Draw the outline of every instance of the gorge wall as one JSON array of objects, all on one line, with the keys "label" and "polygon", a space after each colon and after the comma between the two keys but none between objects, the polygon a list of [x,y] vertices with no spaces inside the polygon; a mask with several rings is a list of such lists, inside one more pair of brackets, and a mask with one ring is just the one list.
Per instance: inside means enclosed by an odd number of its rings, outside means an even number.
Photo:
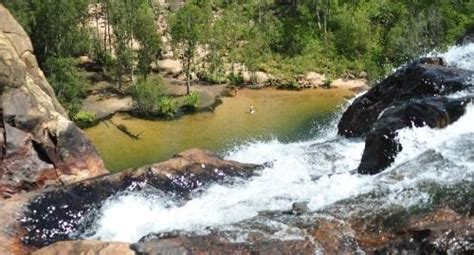
[{"label": "gorge wall", "polygon": [[39,67],[33,52],[32,44],[27,34],[6,8],[0,5],[0,147],[0,198],[7,198],[16,193],[33,190],[48,185],[65,184],[107,173],[103,163],[96,150],[80,129],[73,122],[69,120],[65,111],[56,98],[53,90]]}]

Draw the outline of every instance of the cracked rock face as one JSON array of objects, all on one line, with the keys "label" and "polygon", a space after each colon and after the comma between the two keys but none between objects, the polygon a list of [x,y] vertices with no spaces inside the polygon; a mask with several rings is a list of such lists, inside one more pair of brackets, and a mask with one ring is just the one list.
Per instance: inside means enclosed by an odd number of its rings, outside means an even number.
[{"label": "cracked rock face", "polygon": [[45,186],[73,182],[99,175],[107,172],[94,147],[75,124],[69,120],[65,111],[59,103],[55,96],[52,88],[47,81],[43,73],[38,66],[29,37],[7,9],[0,5],[0,146],[0,198],[7,198],[16,193],[28,191]]}]

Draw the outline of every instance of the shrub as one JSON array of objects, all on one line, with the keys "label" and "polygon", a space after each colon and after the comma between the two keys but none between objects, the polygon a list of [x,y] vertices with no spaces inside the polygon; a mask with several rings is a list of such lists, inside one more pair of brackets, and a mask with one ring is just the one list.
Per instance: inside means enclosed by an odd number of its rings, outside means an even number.
[{"label": "shrub", "polygon": [[240,74],[233,74],[233,73],[228,76],[229,83],[232,85],[240,85],[244,83],[244,79],[242,74],[238,73]]},{"label": "shrub", "polygon": [[48,78],[55,91],[58,99],[68,112],[69,115],[72,119],[77,114],[81,106],[81,102],[80,98],[83,98],[86,94],[87,84],[85,80],[81,78],[77,70],[76,61],[72,58],[63,58],[49,57],[45,63],[45,69],[47,72]]},{"label": "shrub", "polygon": [[148,79],[141,79],[134,85],[130,87],[129,91],[136,105],[136,109],[138,113],[148,116],[154,116],[159,115],[168,117],[172,117],[176,113],[177,107],[177,101],[165,95],[165,90],[163,86],[163,83],[160,77],[155,77]]},{"label": "shrub", "polygon": [[86,124],[90,124],[94,122],[96,119],[96,115],[95,113],[90,111],[81,110],[77,112],[72,119],[73,119],[73,121]]},{"label": "shrub", "polygon": [[332,78],[330,77],[326,77],[326,78],[323,82],[323,87],[326,88],[330,88],[333,82]]},{"label": "shrub", "polygon": [[198,107],[200,99],[199,95],[197,93],[193,92],[189,93],[191,94],[185,96],[184,100],[183,107],[190,110],[194,110]]},{"label": "shrub", "polygon": [[204,73],[200,73],[199,78],[204,81],[206,81],[212,84],[223,84],[227,82],[228,81],[226,76],[223,74],[219,72],[202,72]]},{"label": "shrub", "polygon": [[168,117],[172,117],[176,114],[178,107],[177,101],[174,99],[168,96],[162,96],[158,102],[158,114],[164,116]]}]

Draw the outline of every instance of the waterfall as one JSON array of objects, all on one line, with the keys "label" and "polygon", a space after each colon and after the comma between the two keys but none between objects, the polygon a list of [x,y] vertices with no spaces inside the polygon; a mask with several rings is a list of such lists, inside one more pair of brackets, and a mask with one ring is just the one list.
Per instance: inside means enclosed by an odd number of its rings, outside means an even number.
[{"label": "waterfall", "polygon": [[[360,160],[364,147],[364,141],[360,139],[348,139],[337,136],[334,122],[310,140],[286,144],[276,140],[265,142],[257,141],[233,148],[225,153],[225,158],[243,162],[256,163],[274,162],[272,166],[267,167],[249,180],[236,180],[230,184],[215,184],[193,194],[192,199],[185,201],[176,201],[157,193],[124,192],[108,199],[100,211],[90,238],[115,241],[135,242],[143,236],[151,232],[163,232],[177,230],[197,232],[203,231],[208,227],[224,229],[230,224],[254,217],[261,211],[288,210],[294,202],[307,202],[310,210],[317,210],[341,200],[372,192],[383,191],[388,194],[386,202],[403,206],[429,202],[429,196],[418,188],[422,183],[431,182],[442,184],[455,184],[461,181],[473,181],[474,173],[474,131],[474,106],[469,104],[464,115],[458,121],[443,129],[417,128],[406,128],[399,131],[398,137],[404,150],[398,155],[391,167],[380,174],[373,176],[354,174]],[[449,65],[474,71],[474,44],[450,48],[446,53],[436,54],[446,59]],[[470,92],[462,92],[450,96],[456,97]]]}]

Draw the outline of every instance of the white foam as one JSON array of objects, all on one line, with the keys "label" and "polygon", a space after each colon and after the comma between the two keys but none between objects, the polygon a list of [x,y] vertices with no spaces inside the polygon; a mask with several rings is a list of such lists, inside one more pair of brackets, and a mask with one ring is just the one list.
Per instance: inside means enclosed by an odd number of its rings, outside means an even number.
[{"label": "white foam", "polygon": [[[469,104],[466,114],[458,121],[444,129],[415,128],[411,129],[407,128],[399,131],[399,138],[404,150],[397,156],[391,168],[378,176],[362,176],[351,173],[358,165],[364,146],[364,141],[344,139],[335,135],[335,128],[328,129],[310,141],[285,144],[275,140],[267,142],[258,141],[234,148],[226,153],[226,158],[243,162],[260,163],[273,162],[273,167],[264,169],[260,174],[247,181],[231,185],[214,185],[183,204],[175,204],[165,197],[133,193],[122,194],[108,200],[101,210],[101,216],[96,223],[95,233],[91,238],[113,241],[135,242],[141,237],[151,232],[161,232],[175,230],[202,231],[209,227],[220,227],[256,216],[260,210],[285,210],[290,208],[293,202],[302,201],[309,202],[310,209],[318,209],[340,200],[379,189],[390,190],[391,203],[399,203],[406,206],[426,201],[428,196],[419,192],[410,192],[418,183],[428,180],[434,180],[438,182],[449,182],[472,177],[474,172],[472,162],[464,162],[455,149],[462,135],[473,135],[474,107]],[[454,172],[448,169],[428,169],[420,171],[424,166],[402,173],[404,177],[395,181],[390,178],[391,171],[397,171],[398,167],[410,161],[430,149],[457,163],[466,171]],[[460,47],[454,47],[443,55],[451,65],[474,70],[474,43]]]}]

